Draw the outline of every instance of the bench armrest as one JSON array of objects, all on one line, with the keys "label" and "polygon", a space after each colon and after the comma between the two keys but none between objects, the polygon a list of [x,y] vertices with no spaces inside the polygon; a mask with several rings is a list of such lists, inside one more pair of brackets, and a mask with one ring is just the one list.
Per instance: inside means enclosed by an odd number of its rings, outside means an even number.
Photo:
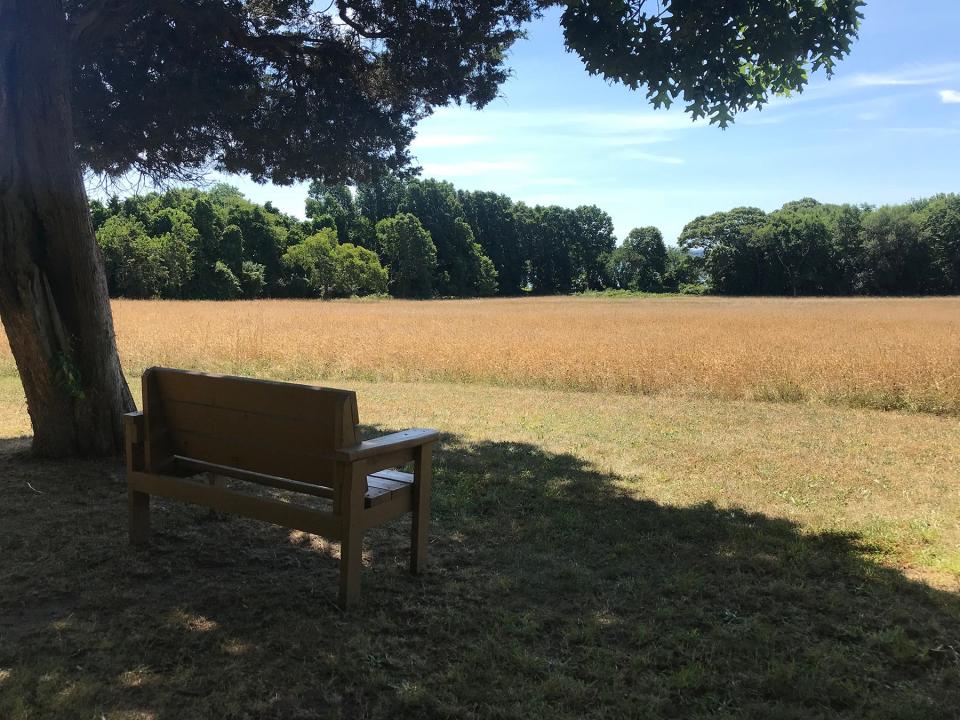
[{"label": "bench armrest", "polygon": [[434,429],[410,429],[362,442],[356,445],[336,450],[335,455],[338,460],[350,462],[374,457],[399,450],[417,447],[436,441],[440,434]]},{"label": "bench armrest", "polygon": [[125,413],[123,417],[126,436],[129,441],[135,444],[143,442],[144,417],[142,411],[134,411],[136,412]]}]

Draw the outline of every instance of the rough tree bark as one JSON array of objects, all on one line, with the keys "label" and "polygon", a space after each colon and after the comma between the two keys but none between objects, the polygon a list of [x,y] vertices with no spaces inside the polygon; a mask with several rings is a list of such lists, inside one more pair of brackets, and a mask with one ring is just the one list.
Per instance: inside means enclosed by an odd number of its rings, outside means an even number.
[{"label": "rough tree bark", "polygon": [[102,259],[94,234],[80,167],[74,147],[69,74],[70,41],[64,13],[59,0],[0,0],[0,314],[22,382],[34,431],[33,451],[41,456],[104,456],[122,452],[122,414],[134,406],[120,367]]}]

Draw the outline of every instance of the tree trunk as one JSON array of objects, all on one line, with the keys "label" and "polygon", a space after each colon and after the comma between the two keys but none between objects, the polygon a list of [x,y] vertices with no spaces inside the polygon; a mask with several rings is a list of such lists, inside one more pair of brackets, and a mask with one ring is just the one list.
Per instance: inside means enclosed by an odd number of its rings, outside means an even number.
[{"label": "tree trunk", "polygon": [[120,367],[101,253],[96,243],[73,138],[69,72],[70,40],[64,12],[59,0],[0,0],[0,314],[21,378],[34,431],[33,451],[41,456],[104,456],[122,452],[122,414],[134,406]]}]

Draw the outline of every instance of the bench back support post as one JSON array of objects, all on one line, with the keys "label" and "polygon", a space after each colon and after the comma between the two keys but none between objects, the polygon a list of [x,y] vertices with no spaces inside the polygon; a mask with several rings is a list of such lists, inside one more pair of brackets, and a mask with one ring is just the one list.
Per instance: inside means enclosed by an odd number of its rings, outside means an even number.
[{"label": "bench back support post", "polygon": [[414,574],[420,574],[425,568],[427,553],[432,473],[432,455],[433,443],[428,443],[417,448],[415,454],[414,482],[412,489],[412,516],[411,539],[410,571]]},{"label": "bench back support post", "polygon": [[[126,462],[127,474],[143,470],[145,466],[145,421],[142,413],[136,412],[124,415]],[[150,495],[129,488],[128,493],[128,517],[129,539],[131,544],[136,545],[144,544],[149,540],[150,532],[150,519],[149,515]]]}]

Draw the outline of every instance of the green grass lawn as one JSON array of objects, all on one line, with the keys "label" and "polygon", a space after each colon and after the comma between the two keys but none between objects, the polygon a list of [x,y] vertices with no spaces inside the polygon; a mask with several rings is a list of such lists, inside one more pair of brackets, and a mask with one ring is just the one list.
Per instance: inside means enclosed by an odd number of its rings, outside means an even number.
[{"label": "green grass lawn", "polygon": [[[308,535],[159,500],[153,504],[154,543],[141,551],[126,546],[126,494],[119,465],[101,462],[61,463],[28,459],[23,440],[0,440],[0,718],[720,718],[957,718],[960,701],[960,426],[956,419],[821,406],[692,400],[466,385],[350,382],[359,392],[362,419],[370,433],[415,425],[440,427],[445,433],[436,460],[429,571],[417,579],[406,574],[407,520],[368,534],[361,605],[346,613],[336,609],[337,547]],[[0,378],[0,436],[14,437],[28,428],[16,378]]]}]

